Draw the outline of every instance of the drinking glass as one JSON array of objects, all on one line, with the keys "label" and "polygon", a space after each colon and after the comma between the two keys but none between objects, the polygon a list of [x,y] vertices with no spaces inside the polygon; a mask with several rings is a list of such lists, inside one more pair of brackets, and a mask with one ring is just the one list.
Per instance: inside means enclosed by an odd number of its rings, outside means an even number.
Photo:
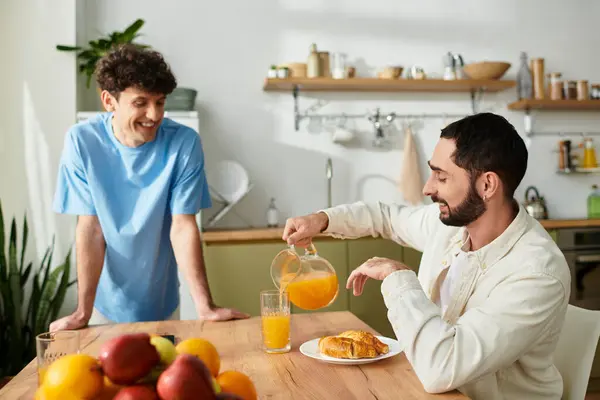
[{"label": "drinking glass", "polygon": [[263,348],[267,353],[282,353],[289,352],[291,348],[290,331],[290,305],[288,293],[286,291],[272,290],[265,290],[260,293],[261,311]]},{"label": "drinking glass", "polygon": [[80,336],[78,331],[67,331],[50,332],[39,334],[36,338],[37,370],[38,372],[38,386],[43,382],[44,375],[49,365],[56,360],[65,355],[79,353],[80,347]]}]

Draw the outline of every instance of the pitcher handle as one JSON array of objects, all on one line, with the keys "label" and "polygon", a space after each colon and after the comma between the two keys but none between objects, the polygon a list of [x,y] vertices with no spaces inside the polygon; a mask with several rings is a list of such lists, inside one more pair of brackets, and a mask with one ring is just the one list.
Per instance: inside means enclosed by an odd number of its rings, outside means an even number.
[{"label": "pitcher handle", "polygon": [[[317,252],[316,248],[313,243],[312,240],[309,245],[305,248],[305,255],[308,255],[313,256],[318,255]],[[289,245],[289,247],[293,252],[297,253],[294,245],[292,244],[293,245]]]}]

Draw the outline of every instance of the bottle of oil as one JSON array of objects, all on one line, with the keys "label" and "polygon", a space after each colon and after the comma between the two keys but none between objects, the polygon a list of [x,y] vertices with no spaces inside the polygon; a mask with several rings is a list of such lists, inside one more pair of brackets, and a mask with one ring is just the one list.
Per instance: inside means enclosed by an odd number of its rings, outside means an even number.
[{"label": "bottle of oil", "polygon": [[591,138],[585,138],[583,144],[584,148],[583,163],[582,168],[597,168],[598,166],[594,146]]},{"label": "bottle of oil", "polygon": [[589,195],[587,199],[587,204],[588,218],[593,219],[600,218],[600,192],[598,189],[598,185],[594,184],[592,187],[592,191]]}]

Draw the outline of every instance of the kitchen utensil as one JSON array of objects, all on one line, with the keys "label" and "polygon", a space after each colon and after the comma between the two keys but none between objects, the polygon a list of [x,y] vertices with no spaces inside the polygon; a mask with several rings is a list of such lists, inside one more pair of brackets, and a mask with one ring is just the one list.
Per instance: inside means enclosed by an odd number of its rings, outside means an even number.
[{"label": "kitchen utensil", "polygon": [[[525,196],[525,201],[523,204],[527,212],[533,217],[537,219],[547,219],[548,217],[547,208],[543,197],[540,197],[539,193],[536,187],[530,186],[526,189]],[[534,192],[534,196],[529,197],[530,190]]]},{"label": "kitchen utensil", "polygon": [[306,247],[304,256],[300,256],[293,245],[283,250],[276,255],[271,265],[271,276],[274,283],[279,290],[288,292],[291,303],[300,308],[307,310],[316,310],[330,305],[337,297],[339,289],[338,277],[335,270],[328,260],[318,255],[315,246],[311,243]]},{"label": "kitchen utensil", "polygon": [[506,72],[510,68],[511,64],[506,62],[500,62],[485,61],[481,62],[477,62],[468,64],[463,67],[463,68],[466,73],[471,79],[488,80],[496,80],[501,78]]},{"label": "kitchen utensil", "polygon": [[453,54],[454,64],[454,68],[456,79],[467,79],[466,75],[464,71],[464,62],[462,56],[459,54]]}]

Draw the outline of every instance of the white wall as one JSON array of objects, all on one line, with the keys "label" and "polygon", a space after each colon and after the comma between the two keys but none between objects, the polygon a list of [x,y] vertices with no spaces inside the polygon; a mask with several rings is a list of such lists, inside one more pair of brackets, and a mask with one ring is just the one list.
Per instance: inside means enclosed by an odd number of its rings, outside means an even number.
[{"label": "white wall", "polygon": [[[315,42],[320,49],[345,52],[359,63],[359,72],[390,64],[422,65],[428,73],[442,73],[442,56],[448,51],[461,52],[467,62],[479,60],[504,60],[514,63],[506,77],[515,78],[521,50],[526,51],[532,56],[545,58],[548,69],[562,72],[566,77],[600,82],[596,36],[586,33],[600,11],[600,2],[579,0],[579,12],[571,1],[487,1],[421,2],[382,0],[364,1],[306,0],[202,2],[183,0],[171,7],[153,6],[147,1],[128,1],[106,0],[89,4],[85,14],[85,30],[89,35],[121,29],[138,17],[146,19],[142,40],[162,52],[174,69],[181,85],[197,89],[203,139],[209,168],[221,159],[234,159],[246,166],[256,184],[254,191],[235,209],[258,226],[266,223],[264,212],[272,195],[284,217],[310,212],[326,205],[325,163],[328,155],[334,158],[334,203],[366,199],[404,201],[391,180],[398,178],[402,156],[401,148],[385,153],[364,149],[348,149],[332,144],[326,135],[308,133],[305,124],[299,133],[293,130],[291,95],[262,92],[262,83],[269,65],[288,61],[305,61],[310,43]],[[527,184],[537,185],[549,204],[551,218],[585,217],[588,187],[599,179],[555,176],[556,155],[552,152],[558,139],[554,137],[534,138],[531,144],[529,171],[518,195],[520,201]],[[470,112],[468,94],[415,94],[373,95],[348,93],[339,95],[329,94],[320,97],[334,100],[323,111],[363,112],[374,107],[402,112]],[[545,113],[536,120],[539,130],[594,129],[598,121],[597,115],[574,113]],[[422,172],[426,176],[426,158],[432,151],[444,121],[430,119],[416,133],[421,156]],[[508,112],[505,105],[515,98],[515,90],[511,90],[495,95],[485,95],[484,106],[504,115],[523,132],[522,113]],[[369,142],[373,134],[367,121],[355,124]],[[231,214],[221,226],[243,226],[243,221]],[[310,104],[306,98],[301,98],[301,108]],[[395,135],[401,147],[402,135]],[[95,102],[93,95],[84,105]]]},{"label": "white wall", "polygon": [[75,93],[76,73],[73,57],[59,53],[54,49],[57,43],[75,43],[75,0],[38,0],[34,1],[4,0],[0,6],[0,86],[2,90],[0,102],[0,194],[5,216],[5,229],[9,228],[9,219],[16,215],[20,228],[23,215],[27,214],[30,233],[28,258],[32,260],[40,260],[55,234],[55,264],[63,260],[73,241],[74,218],[56,216],[51,209],[57,166],[65,132],[74,120],[76,105]]}]

